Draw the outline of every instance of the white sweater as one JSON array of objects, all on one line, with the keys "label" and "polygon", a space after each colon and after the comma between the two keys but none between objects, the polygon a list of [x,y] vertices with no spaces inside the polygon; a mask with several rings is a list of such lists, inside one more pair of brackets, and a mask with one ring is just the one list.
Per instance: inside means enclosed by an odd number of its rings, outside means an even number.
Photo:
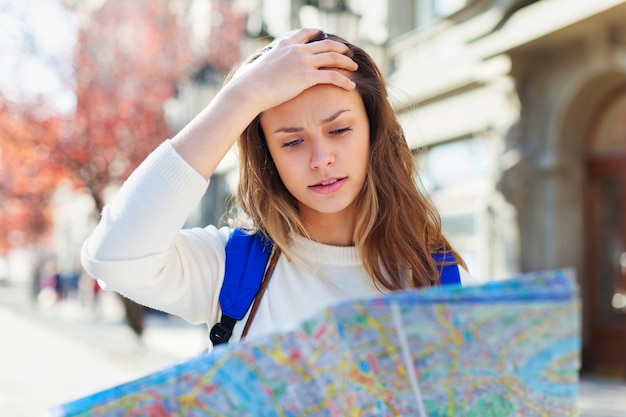
[{"label": "white sweater", "polygon": [[[230,229],[211,226],[203,228],[181,229],[190,213],[197,205],[208,187],[208,182],[179,156],[167,140],[153,152],[128,179],[110,204],[105,207],[100,223],[83,245],[81,257],[84,268],[90,275],[104,282],[107,290],[116,291],[144,305],[179,316],[194,324],[206,323],[211,328],[220,318],[218,299],[225,268],[225,246],[230,233]],[[291,249],[308,263],[304,268],[284,256],[280,257],[247,338],[271,332],[288,330],[323,308],[347,299],[380,294],[386,291],[376,287],[365,271],[355,247],[339,247],[326,245],[295,236]],[[239,340],[246,318],[236,324],[231,343]],[[471,277],[461,268],[461,279],[464,286]]]}]

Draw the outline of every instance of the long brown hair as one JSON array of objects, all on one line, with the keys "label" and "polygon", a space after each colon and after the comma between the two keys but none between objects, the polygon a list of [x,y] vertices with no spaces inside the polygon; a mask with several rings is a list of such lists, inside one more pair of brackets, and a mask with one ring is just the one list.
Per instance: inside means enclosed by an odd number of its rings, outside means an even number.
[{"label": "long brown hair", "polygon": [[[345,43],[353,53],[352,59],[358,64],[358,69],[350,74],[363,101],[370,124],[370,157],[366,181],[357,201],[357,216],[353,239],[365,268],[374,281],[390,290],[433,285],[440,281],[437,266],[431,256],[431,252],[452,252],[460,265],[465,266],[464,262],[451,246],[442,232],[440,216],[428,197],[416,184],[416,169],[413,155],[407,145],[403,131],[389,101],[383,75],[371,57],[362,49],[335,35],[325,35],[329,39]],[[251,223],[251,228],[267,235],[288,256],[294,256],[289,249],[290,237],[295,234],[307,235],[299,212],[297,200],[290,194],[282,182],[267,147],[258,115],[239,138],[240,177],[237,197],[240,208]],[[247,61],[255,60],[259,53]]]}]

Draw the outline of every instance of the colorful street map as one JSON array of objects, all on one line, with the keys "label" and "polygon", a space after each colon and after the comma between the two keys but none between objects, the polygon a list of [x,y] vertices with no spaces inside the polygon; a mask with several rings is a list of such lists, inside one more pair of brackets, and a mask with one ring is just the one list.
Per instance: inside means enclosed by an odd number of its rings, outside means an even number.
[{"label": "colorful street map", "polygon": [[580,308],[578,288],[572,270],[562,269],[529,274],[472,287],[445,286],[394,293],[383,297],[350,301],[325,310],[293,331],[217,349],[213,352],[144,377],[63,405],[52,412],[57,416],[213,416],[231,417],[352,416],[474,416],[478,417],[537,416],[576,416],[580,359]]}]

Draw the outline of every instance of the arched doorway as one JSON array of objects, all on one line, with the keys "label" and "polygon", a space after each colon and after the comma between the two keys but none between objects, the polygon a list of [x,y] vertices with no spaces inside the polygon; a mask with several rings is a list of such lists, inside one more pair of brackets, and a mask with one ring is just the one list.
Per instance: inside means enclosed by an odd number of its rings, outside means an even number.
[{"label": "arched doorway", "polygon": [[626,85],[610,96],[599,109],[595,117],[588,143],[586,162],[586,242],[585,246],[586,262],[586,277],[583,298],[585,302],[584,309],[585,318],[589,327],[588,344],[584,359],[584,369],[594,373],[626,379]]}]

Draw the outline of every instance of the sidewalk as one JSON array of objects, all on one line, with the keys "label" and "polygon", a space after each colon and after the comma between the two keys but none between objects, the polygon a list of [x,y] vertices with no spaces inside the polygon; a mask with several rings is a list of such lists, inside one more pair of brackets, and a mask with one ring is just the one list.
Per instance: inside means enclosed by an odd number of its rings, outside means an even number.
[{"label": "sidewalk", "polygon": [[579,405],[580,417],[622,417],[626,416],[626,382],[622,381],[621,382],[599,378],[583,377],[580,382],[580,393],[578,407]]},{"label": "sidewalk", "polygon": [[143,376],[200,354],[206,347],[206,330],[204,326],[192,326],[180,319],[170,316],[148,316],[143,339],[140,343],[128,326],[124,323],[120,308],[111,292],[102,300],[107,311],[100,319],[96,319],[82,308],[77,302],[66,302],[51,308],[42,308],[29,302],[22,291],[0,287],[0,328],[3,332],[0,341],[0,416],[15,417],[47,417],[52,407],[111,387]]}]

